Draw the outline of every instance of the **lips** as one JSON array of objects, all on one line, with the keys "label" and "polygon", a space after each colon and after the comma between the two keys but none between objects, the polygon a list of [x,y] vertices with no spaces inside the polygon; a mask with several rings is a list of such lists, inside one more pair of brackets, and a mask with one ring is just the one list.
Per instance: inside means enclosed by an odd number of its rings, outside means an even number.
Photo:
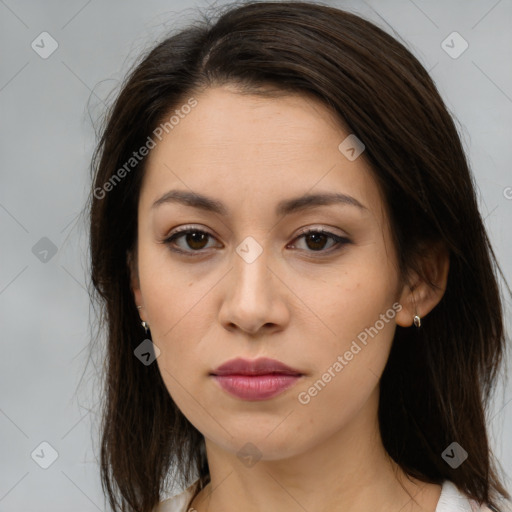
[{"label": "lips", "polygon": [[260,358],[252,361],[239,358],[224,363],[210,374],[223,390],[231,395],[244,400],[253,401],[266,400],[278,395],[295,384],[303,375],[300,371],[290,367],[276,360],[265,358]]},{"label": "lips", "polygon": [[247,375],[251,376],[256,375],[279,374],[286,375],[293,375],[298,376],[302,375],[300,371],[292,368],[279,361],[267,358],[261,358],[254,360],[246,360],[241,358],[237,358],[226,362],[213,371],[212,374],[217,376],[234,375]]}]

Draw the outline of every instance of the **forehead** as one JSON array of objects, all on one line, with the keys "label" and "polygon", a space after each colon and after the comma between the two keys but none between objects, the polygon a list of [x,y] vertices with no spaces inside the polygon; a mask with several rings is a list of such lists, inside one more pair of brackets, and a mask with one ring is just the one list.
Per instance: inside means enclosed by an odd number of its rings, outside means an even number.
[{"label": "forehead", "polygon": [[[247,205],[252,200],[269,200],[298,195],[319,189],[351,194],[368,205],[380,204],[380,194],[364,155],[351,162],[338,147],[350,134],[330,110],[317,99],[297,94],[276,97],[242,94],[228,86],[210,88],[195,97],[197,105],[186,114],[181,115],[178,122],[162,136],[148,157],[141,198],[144,203],[171,188],[191,189],[219,197],[230,196],[232,201]],[[173,112],[181,107],[176,105]]]},{"label": "forehead", "polygon": [[280,93],[278,97],[271,97],[243,93],[231,86],[227,85],[208,89],[196,97],[197,104],[190,113],[184,116],[172,130],[173,138],[169,137],[169,143],[178,145],[184,143],[189,147],[201,147],[213,151],[217,149],[221,152],[225,147],[243,144],[249,149],[260,146],[270,148],[277,145],[287,148],[291,146],[298,150],[297,143],[304,143],[311,147],[321,142],[326,144],[325,136],[328,131],[333,135],[337,131],[336,140],[341,134],[341,123],[327,107],[312,96]]}]

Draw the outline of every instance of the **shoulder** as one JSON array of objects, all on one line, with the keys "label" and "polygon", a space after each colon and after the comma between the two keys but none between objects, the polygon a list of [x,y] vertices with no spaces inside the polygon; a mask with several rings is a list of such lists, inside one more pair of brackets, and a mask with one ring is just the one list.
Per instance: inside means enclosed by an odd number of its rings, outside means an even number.
[{"label": "shoulder", "polygon": [[435,512],[512,512],[509,502],[503,502],[503,507],[498,511],[491,509],[488,505],[478,503],[474,500],[468,497],[465,493],[460,490],[450,481],[446,480],[443,484],[441,494]]},{"label": "shoulder", "polygon": [[[189,512],[189,506],[193,496],[194,496],[194,492],[198,483],[198,479],[186,489],[179,493],[175,495],[160,502],[153,512]],[[190,510],[193,512],[193,509]]]}]

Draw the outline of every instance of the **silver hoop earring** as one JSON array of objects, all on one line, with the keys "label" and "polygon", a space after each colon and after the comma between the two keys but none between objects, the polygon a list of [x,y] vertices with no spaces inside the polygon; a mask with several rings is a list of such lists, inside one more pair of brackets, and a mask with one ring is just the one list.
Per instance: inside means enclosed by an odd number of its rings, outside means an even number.
[{"label": "silver hoop earring", "polygon": [[421,326],[421,319],[418,315],[414,315],[413,320],[414,325],[418,328]]}]

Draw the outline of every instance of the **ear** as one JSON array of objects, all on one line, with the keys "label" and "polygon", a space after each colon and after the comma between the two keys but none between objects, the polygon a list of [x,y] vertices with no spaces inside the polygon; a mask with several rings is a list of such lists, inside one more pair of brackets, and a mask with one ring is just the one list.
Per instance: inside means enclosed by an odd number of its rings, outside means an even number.
[{"label": "ear", "polygon": [[[127,265],[130,278],[130,288],[131,288],[136,306],[142,306],[144,305],[140,288],[140,284],[138,270],[137,256],[131,251],[127,251],[126,255],[127,261]],[[143,309],[139,309],[139,314],[142,320],[145,320],[144,316]]]},{"label": "ear", "polygon": [[397,324],[403,327],[408,327],[412,325],[414,316],[417,315],[423,319],[439,303],[443,296],[446,288],[449,268],[449,254],[444,244],[438,243],[431,243],[426,247],[425,255],[421,257],[420,266],[422,271],[423,277],[416,272],[411,273],[407,282],[402,288],[399,302],[403,308],[397,313],[396,318]]}]

